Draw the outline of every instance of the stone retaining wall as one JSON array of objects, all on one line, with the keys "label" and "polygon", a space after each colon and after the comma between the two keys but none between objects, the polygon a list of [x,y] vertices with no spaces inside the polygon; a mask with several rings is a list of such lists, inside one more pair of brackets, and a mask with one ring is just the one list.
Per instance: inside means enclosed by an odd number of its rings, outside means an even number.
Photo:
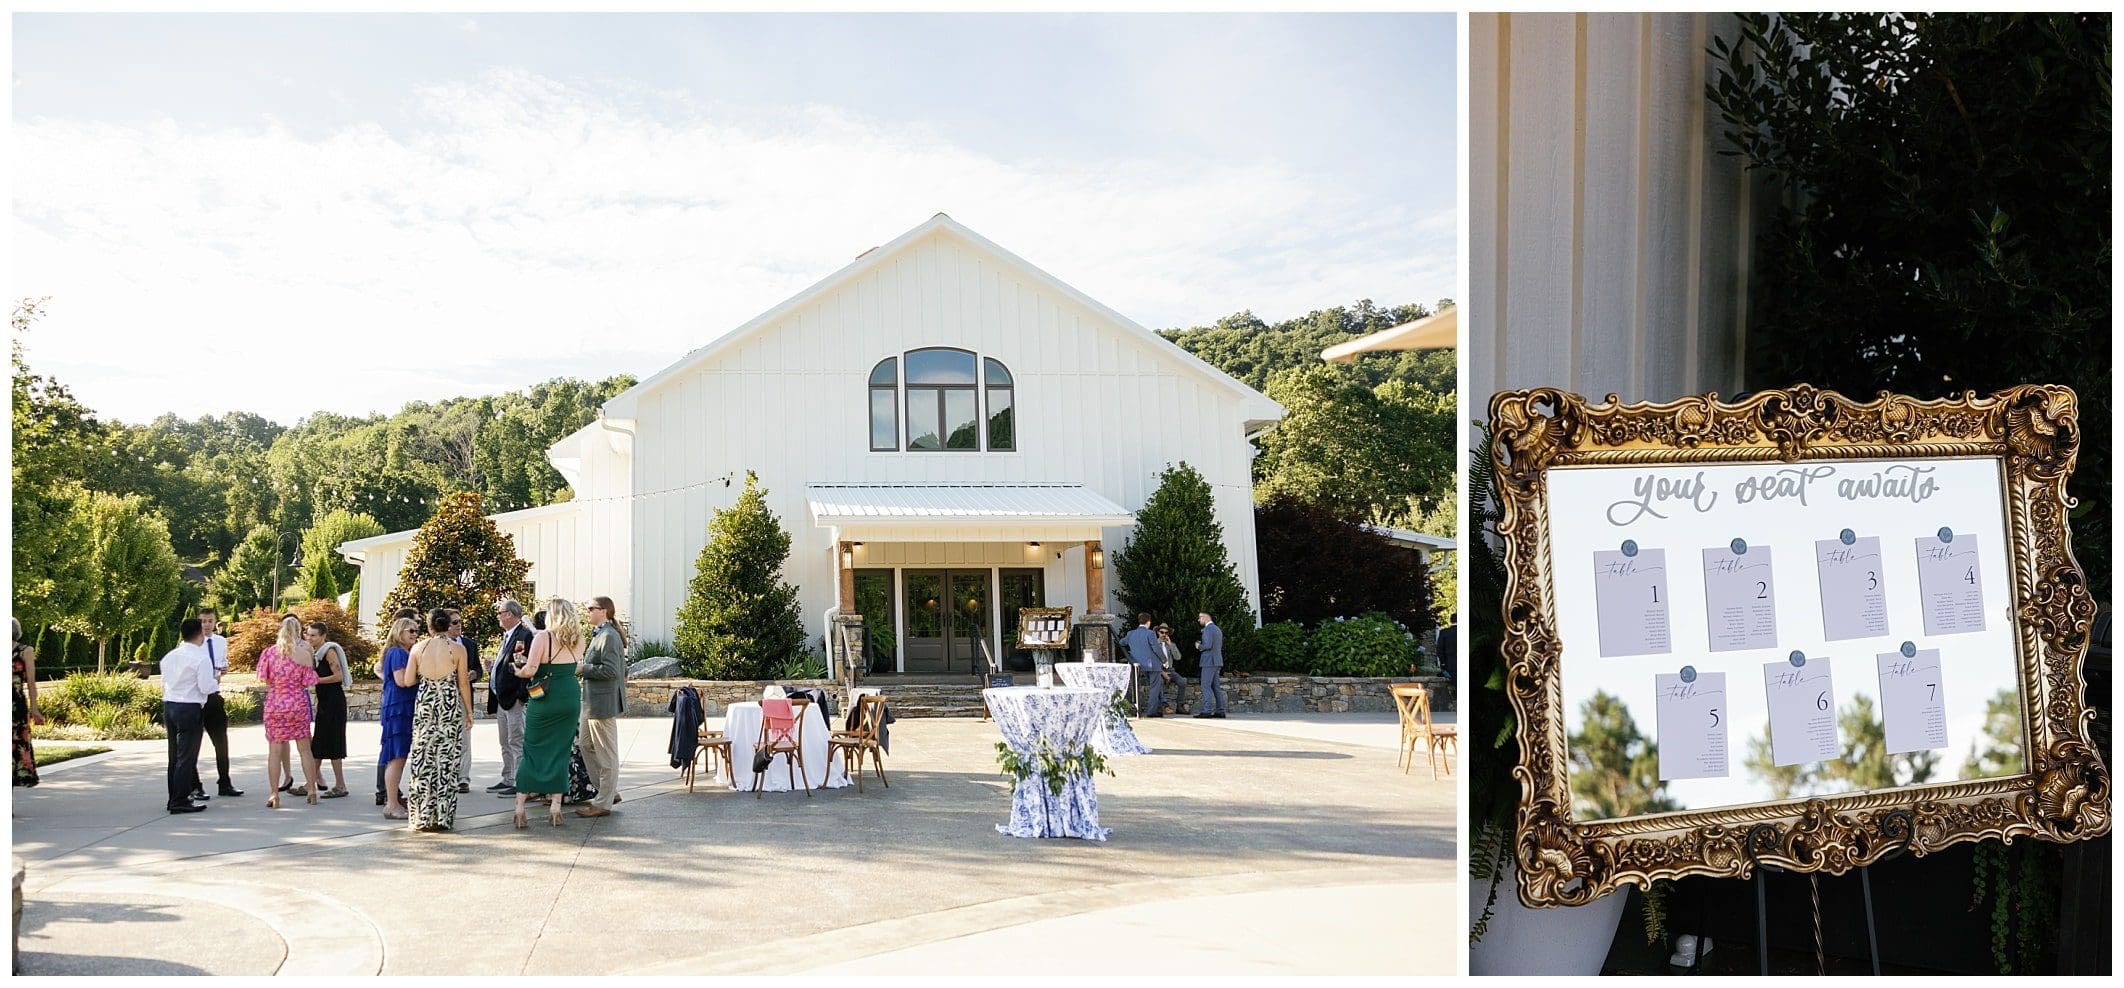
[{"label": "stone retaining wall", "polygon": [[[1231,712],[1392,712],[1395,708],[1389,689],[1392,684],[1413,681],[1407,678],[1272,676],[1227,677],[1224,684]],[[728,703],[759,699],[768,681],[703,681],[676,679],[641,679],[627,682],[625,717],[665,716],[673,689],[689,684],[699,688],[708,716],[720,715]],[[377,720],[381,702],[381,683],[357,683],[347,689],[349,720]],[[1454,710],[1454,685],[1450,679],[1426,677],[1413,680],[1430,688],[1434,712]],[[486,720],[486,683],[472,685],[475,717]],[[783,684],[824,687],[839,696],[839,685],[825,679]],[[229,691],[248,690],[262,703],[264,686],[225,686]],[[1198,682],[1190,680],[1186,686],[1186,700],[1191,710],[1198,693]],[[891,690],[891,679],[870,681]],[[1033,676],[1024,673],[1018,681],[1030,684]]]}]

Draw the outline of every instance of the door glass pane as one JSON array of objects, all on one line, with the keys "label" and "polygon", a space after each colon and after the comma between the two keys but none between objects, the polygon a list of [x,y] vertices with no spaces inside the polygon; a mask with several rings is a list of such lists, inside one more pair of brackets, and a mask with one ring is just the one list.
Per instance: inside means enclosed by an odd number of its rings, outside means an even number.
[{"label": "door glass pane", "polygon": [[870,449],[875,450],[898,450],[898,427],[896,413],[895,391],[888,388],[873,388],[870,392]]},{"label": "door glass pane", "polygon": [[866,633],[865,652],[868,670],[875,672],[890,672],[896,668],[897,638],[895,616],[892,604],[892,572],[888,570],[858,570],[855,575],[855,608],[863,618]]},{"label": "door glass pane", "polygon": [[907,353],[907,383],[912,384],[939,385],[973,385],[977,384],[975,357],[970,352],[948,349],[924,349]]},{"label": "door glass pane", "polygon": [[918,638],[941,638],[943,634],[942,574],[908,572],[903,575],[906,583],[907,621],[910,640]]},{"label": "door glass pane", "polygon": [[935,450],[944,448],[939,420],[940,393],[937,389],[909,388],[907,400],[908,416],[908,449]]},{"label": "door glass pane", "polygon": [[971,450],[979,449],[975,403],[975,392],[969,388],[944,391],[944,405],[946,434],[949,438],[945,448]]},{"label": "door glass pane", "polygon": [[998,599],[1002,619],[1006,667],[1014,671],[1029,671],[1034,668],[1033,651],[1018,648],[1019,611],[1025,607],[1044,607],[1044,572],[1036,569],[1002,570]]},{"label": "door glass pane", "polygon": [[953,630],[952,662],[951,671],[986,672],[981,653],[974,645],[975,641],[989,642],[992,655],[991,627],[992,615],[988,572],[955,572],[950,575]]},{"label": "door glass pane", "polygon": [[988,391],[989,411],[989,450],[1014,450],[1014,410],[1012,406],[1013,391],[1009,389],[992,389]]}]

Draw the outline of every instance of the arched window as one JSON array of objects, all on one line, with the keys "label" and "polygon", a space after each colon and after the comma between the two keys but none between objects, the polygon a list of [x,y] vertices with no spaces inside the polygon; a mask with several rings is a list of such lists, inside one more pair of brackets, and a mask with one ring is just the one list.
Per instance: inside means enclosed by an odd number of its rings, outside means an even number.
[{"label": "arched window", "polygon": [[977,406],[978,386],[975,355],[969,351],[947,348],[929,348],[906,353],[907,451],[978,451],[980,446]]},{"label": "arched window", "polygon": [[870,450],[875,451],[895,451],[899,450],[898,391],[898,357],[884,359],[876,365],[869,378]]},{"label": "arched window", "polygon": [[988,449],[996,451],[1011,451],[1015,450],[1014,393],[1013,381],[1009,371],[1001,362],[991,358],[983,358],[986,391]]}]

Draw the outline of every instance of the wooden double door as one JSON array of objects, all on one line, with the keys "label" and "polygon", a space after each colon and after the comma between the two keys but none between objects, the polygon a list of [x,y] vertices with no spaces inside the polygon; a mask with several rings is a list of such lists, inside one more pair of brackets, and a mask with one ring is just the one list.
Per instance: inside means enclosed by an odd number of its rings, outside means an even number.
[{"label": "wooden double door", "polygon": [[[901,573],[902,602],[906,625],[905,672],[912,673],[986,675],[990,657],[997,654],[997,618],[1001,616],[1007,645],[1014,643],[1017,612],[1023,606],[1044,606],[1043,574],[1038,569],[908,569]],[[1016,665],[1007,658],[998,661],[1007,666]]]}]

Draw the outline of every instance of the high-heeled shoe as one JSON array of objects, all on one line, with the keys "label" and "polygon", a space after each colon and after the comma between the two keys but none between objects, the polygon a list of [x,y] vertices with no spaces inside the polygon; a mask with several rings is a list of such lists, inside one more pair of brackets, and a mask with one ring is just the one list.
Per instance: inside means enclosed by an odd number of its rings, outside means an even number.
[{"label": "high-heeled shoe", "polygon": [[306,794],[306,801],[308,805],[317,805],[319,797],[315,789],[310,789]]},{"label": "high-heeled shoe", "polygon": [[522,830],[527,828],[528,824],[526,811],[523,807],[519,807],[514,810],[513,820],[515,829]]},{"label": "high-heeled shoe", "polygon": [[563,818],[559,806],[551,806],[549,813],[549,821],[552,827],[563,827]]},{"label": "high-heeled shoe", "polygon": [[279,792],[276,791],[273,795],[268,798],[267,803],[268,808],[276,810],[280,808]]}]

